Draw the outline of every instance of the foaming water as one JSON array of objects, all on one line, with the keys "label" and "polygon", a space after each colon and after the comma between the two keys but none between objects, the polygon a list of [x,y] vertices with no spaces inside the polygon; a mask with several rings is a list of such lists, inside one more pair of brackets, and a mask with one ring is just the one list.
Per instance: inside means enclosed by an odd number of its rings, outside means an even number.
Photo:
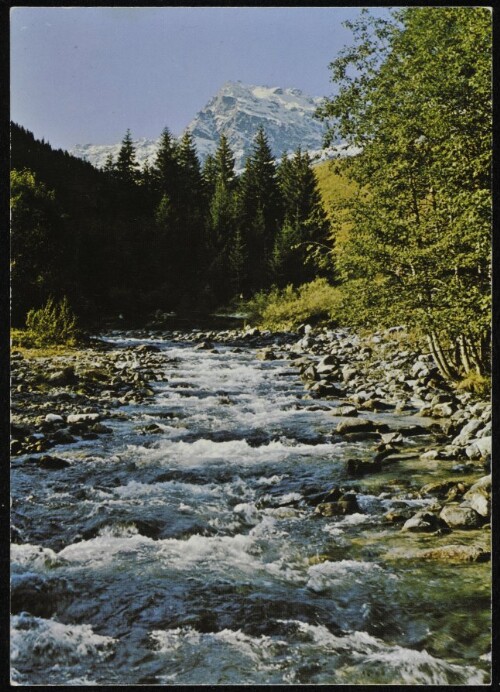
[{"label": "foaming water", "polygon": [[[20,685],[382,684],[477,685],[488,683],[488,641],[481,632],[487,622],[488,571],[484,565],[418,565],[384,559],[384,542],[397,539],[397,529],[383,525],[383,516],[396,502],[371,484],[369,491],[345,474],[345,459],[373,455],[372,442],[341,442],[333,433],[336,423],[329,410],[335,401],[322,402],[324,408],[311,407],[293,367],[286,360],[258,361],[250,347],[237,352],[220,345],[215,352],[155,339],[166,358],[161,380],[150,383],[155,395],[144,404],[124,407],[125,420],[109,419],[115,435],[62,448],[56,452],[71,463],[67,469],[47,471],[19,463],[12,472],[13,521],[22,539],[12,545],[12,684]],[[346,516],[320,517],[307,498],[334,485],[356,491],[359,511]],[[476,609],[477,631],[464,629],[459,604],[465,600]],[[429,501],[409,498],[401,489],[399,499],[408,507],[423,508]],[[118,349],[145,343],[116,336],[108,340]],[[121,366],[130,367],[128,356]]]}]

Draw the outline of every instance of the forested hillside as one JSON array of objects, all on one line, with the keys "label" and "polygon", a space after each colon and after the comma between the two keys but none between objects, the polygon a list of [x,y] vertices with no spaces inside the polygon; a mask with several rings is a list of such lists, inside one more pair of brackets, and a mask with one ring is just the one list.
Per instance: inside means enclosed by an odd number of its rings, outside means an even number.
[{"label": "forested hillside", "polygon": [[311,242],[328,243],[329,226],[322,204],[309,157],[300,150],[277,166],[270,151],[264,131],[259,132],[242,176],[234,175],[234,157],[224,136],[214,157],[209,156],[202,169],[189,134],[177,144],[165,128],[159,151],[153,166],[139,170],[130,132],[126,133],[116,161],[109,160],[102,172],[61,150],[56,151],[19,126],[12,123],[12,261],[13,323],[21,326],[29,309],[43,304],[51,295],[58,299],[65,295],[84,321],[124,313],[131,317],[157,310],[210,309],[272,285],[298,284],[315,278],[314,266],[306,262]]}]

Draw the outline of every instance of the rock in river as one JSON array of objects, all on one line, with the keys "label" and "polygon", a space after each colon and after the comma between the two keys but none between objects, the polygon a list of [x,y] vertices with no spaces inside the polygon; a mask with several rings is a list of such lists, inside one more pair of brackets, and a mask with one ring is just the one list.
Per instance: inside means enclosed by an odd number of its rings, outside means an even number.
[{"label": "rock in river", "polygon": [[484,523],[484,519],[472,508],[453,504],[449,504],[443,508],[439,516],[450,528],[461,529],[474,529],[478,528]]},{"label": "rock in river", "polygon": [[401,530],[403,531],[420,532],[435,532],[444,526],[446,523],[433,513],[426,510],[419,510],[416,514],[406,521]]}]

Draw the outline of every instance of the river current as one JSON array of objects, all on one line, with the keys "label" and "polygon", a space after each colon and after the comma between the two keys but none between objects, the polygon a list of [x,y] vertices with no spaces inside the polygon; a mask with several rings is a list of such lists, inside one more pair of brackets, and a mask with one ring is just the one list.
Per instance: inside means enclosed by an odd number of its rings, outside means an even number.
[{"label": "river current", "polygon": [[[373,455],[373,441],[344,442],[333,434],[337,421],[328,410],[339,402],[308,400],[297,371],[289,360],[258,361],[254,349],[217,346],[216,351],[194,349],[194,344],[126,339],[110,337],[117,349],[150,342],[165,350],[165,380],[150,383],[155,396],[142,405],[122,407],[127,417],[105,420],[115,434],[56,448],[58,456],[72,462],[68,468],[48,471],[17,459],[12,468],[12,523],[18,527],[23,541],[12,545],[12,680],[17,685],[394,684],[487,684],[489,667],[490,571],[489,564],[452,564],[407,560],[400,551],[427,545],[428,536],[405,534],[383,520],[385,512],[404,503],[419,509],[430,501],[404,496],[410,483],[421,485],[439,472],[437,467],[420,468],[412,455],[379,475],[354,480],[346,474],[345,459]],[[344,516],[318,517],[307,498],[334,485],[356,490],[360,512]],[[413,418],[383,414],[391,426]],[[416,436],[407,444],[417,446],[422,441]]]}]

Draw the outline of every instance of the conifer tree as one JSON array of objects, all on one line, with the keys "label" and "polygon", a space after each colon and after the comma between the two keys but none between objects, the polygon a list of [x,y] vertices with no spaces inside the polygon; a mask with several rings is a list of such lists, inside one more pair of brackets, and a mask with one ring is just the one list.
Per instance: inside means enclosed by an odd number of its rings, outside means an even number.
[{"label": "conifer tree", "polygon": [[177,186],[175,204],[178,205],[176,237],[178,244],[177,250],[178,272],[178,286],[184,285],[184,294],[186,283],[190,288],[190,292],[194,295],[201,284],[205,261],[204,254],[205,222],[207,206],[201,169],[191,134],[187,131],[183,136],[176,150],[176,156],[178,168]]},{"label": "conifer tree", "polygon": [[164,128],[160,138],[160,143],[152,169],[152,173],[155,187],[159,196],[168,195],[170,199],[174,198],[177,187],[179,175],[179,164],[177,158],[177,145],[168,128]]},{"label": "conifer tree", "polygon": [[[232,283],[227,281],[229,264],[229,257],[236,234],[237,226],[237,217],[235,189],[236,185],[234,170],[234,157],[228,144],[227,139],[223,134],[213,160],[213,170],[215,185],[213,194],[210,202],[207,229],[207,252],[209,259],[209,281],[215,295],[219,301],[229,298],[232,290]],[[238,264],[237,273],[242,274]]]},{"label": "conifer tree", "polygon": [[249,268],[247,290],[255,291],[268,286],[271,278],[271,257],[276,235],[282,220],[282,201],[277,179],[275,162],[264,131],[260,128],[255,138],[252,152],[248,158],[241,179],[239,201],[239,217],[240,227],[248,253]]},{"label": "conifer tree", "polygon": [[136,159],[136,151],[132,139],[130,129],[127,129],[126,133],[122,141],[120,150],[115,165],[115,170],[118,178],[122,183],[129,184],[133,184],[137,182],[139,164]]},{"label": "conifer tree", "polygon": [[278,170],[278,178],[283,199],[285,219],[277,236],[273,253],[273,265],[276,282],[280,285],[290,283],[297,285],[313,280],[317,275],[331,276],[332,268],[329,238],[330,226],[323,208],[320,192],[308,153],[302,153],[300,147],[291,159],[283,158]]}]

